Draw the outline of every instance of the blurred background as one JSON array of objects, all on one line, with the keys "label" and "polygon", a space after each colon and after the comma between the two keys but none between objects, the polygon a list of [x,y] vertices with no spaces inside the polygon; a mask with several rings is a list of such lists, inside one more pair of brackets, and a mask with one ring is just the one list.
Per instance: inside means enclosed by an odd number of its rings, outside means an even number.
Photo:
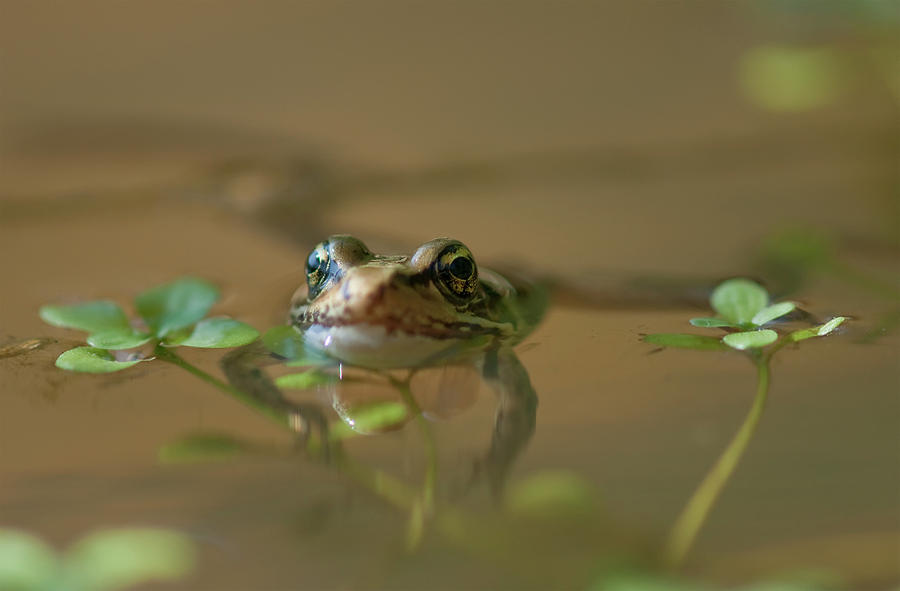
[{"label": "blurred background", "polygon": [[[822,315],[855,315],[870,345],[826,344],[776,369],[776,385],[793,396],[775,403],[738,480],[701,538],[692,572],[715,581],[736,582],[810,565],[834,570],[860,589],[897,582],[900,471],[896,300],[900,219],[900,4],[891,0],[819,0],[564,2],[537,1],[129,2],[0,2],[0,344],[52,333],[35,315],[41,303],[107,297],[126,301],[139,290],[190,272],[224,285],[226,311],[261,328],[280,322],[308,248],[330,233],[353,232],[379,252],[402,252],[440,234],[465,240],[480,262],[500,261],[590,287],[644,278],[652,285],[706,285],[720,277],[752,274]],[[97,385],[52,369],[53,350],[33,361],[2,365],[1,518],[61,544],[93,527],[131,521],[159,523],[200,533],[243,559],[240,576],[218,550],[206,550],[193,588],[279,587],[302,572],[312,587],[374,586],[517,586],[521,582],[484,565],[463,569],[440,543],[405,561],[367,556],[366,547],[403,534],[397,518],[320,467],[257,463],[174,474],[155,465],[155,448],[167,438],[202,425],[225,425],[249,435],[271,437],[264,425],[175,374]],[[686,352],[647,357],[638,333],[686,330],[686,313],[554,310],[523,358],[542,400],[537,436],[518,467],[522,474],[553,467],[574,470],[603,491],[606,506],[645,532],[663,532],[749,404],[753,376],[741,362],[708,365]],[[358,446],[358,454],[413,476],[414,434]],[[807,266],[822,250],[876,282],[875,290]],[[461,472],[471,429],[465,421],[444,424],[445,453]],[[779,235],[803,252],[776,267],[766,254]],[[489,433],[490,399],[468,418]],[[79,515],[47,513],[47,507],[75,498]],[[321,509],[331,517],[313,527],[295,514]],[[344,560],[364,575],[336,574]]]}]

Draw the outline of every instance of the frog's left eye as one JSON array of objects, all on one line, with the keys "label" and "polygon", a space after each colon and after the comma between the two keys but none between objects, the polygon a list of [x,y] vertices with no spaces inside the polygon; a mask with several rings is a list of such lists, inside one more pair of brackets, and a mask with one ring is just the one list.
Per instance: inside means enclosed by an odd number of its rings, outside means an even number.
[{"label": "frog's left eye", "polygon": [[476,293],[478,286],[478,277],[477,266],[471,253],[464,245],[456,243],[449,245],[442,250],[436,259],[434,268],[436,276],[436,282],[439,287],[450,299],[460,303],[470,300]]},{"label": "frog's left eye", "polygon": [[309,299],[315,298],[328,278],[329,269],[331,260],[329,255],[327,242],[323,242],[316,246],[309,254],[306,267],[308,288],[309,288]]}]

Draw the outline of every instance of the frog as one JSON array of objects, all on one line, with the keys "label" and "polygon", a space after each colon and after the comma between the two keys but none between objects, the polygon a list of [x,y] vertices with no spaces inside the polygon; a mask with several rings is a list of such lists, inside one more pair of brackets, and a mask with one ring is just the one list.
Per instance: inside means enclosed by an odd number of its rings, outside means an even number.
[{"label": "frog", "polygon": [[311,251],[306,264],[307,283],[293,295],[288,321],[303,335],[309,346],[343,362],[362,367],[382,369],[426,366],[450,361],[459,356],[469,356],[478,351],[508,348],[518,344],[534,330],[544,313],[546,301],[543,293],[536,284],[521,280],[514,281],[486,268],[479,268],[471,251],[460,241],[442,237],[424,243],[411,255],[375,255],[357,238],[347,235],[335,235],[320,243]]},{"label": "frog", "polygon": [[[472,365],[496,394],[497,406],[490,448],[477,469],[487,473],[493,490],[498,493],[513,462],[535,431],[537,397],[527,372],[513,349],[537,328],[547,309],[547,292],[541,284],[516,274],[503,274],[478,265],[470,248],[454,238],[437,238],[420,245],[411,255],[376,254],[354,235],[334,234],[316,245],[305,259],[305,281],[290,299],[287,322],[301,335],[307,348],[341,364],[373,371],[407,370],[411,373],[427,368],[450,365]],[[326,431],[328,422],[324,409],[313,403],[289,401],[262,369],[283,360],[255,344],[234,351],[223,358],[222,367],[231,384],[267,404],[293,416],[297,431],[308,435],[312,430]]]}]

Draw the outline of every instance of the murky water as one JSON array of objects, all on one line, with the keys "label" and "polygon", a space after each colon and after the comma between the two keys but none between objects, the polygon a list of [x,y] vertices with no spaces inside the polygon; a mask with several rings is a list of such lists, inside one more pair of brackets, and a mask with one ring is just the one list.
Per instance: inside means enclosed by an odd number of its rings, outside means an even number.
[{"label": "murky water", "polygon": [[[362,26],[346,50],[359,58],[378,39],[371,77],[312,91],[294,80],[279,87],[313,109],[307,119],[278,95],[229,97],[216,108],[244,132],[196,130],[109,133],[109,145],[68,132],[41,140],[39,123],[68,117],[45,98],[26,106],[8,98],[0,191],[0,345],[43,336],[57,340],[44,348],[0,361],[0,525],[27,529],[60,546],[95,528],[141,524],[175,528],[194,536],[200,552],[197,568],[181,589],[584,587],[608,555],[645,554],[657,544],[750,407],[755,385],[754,368],[741,355],[670,350],[655,354],[639,337],[648,332],[700,332],[686,323],[698,310],[684,303],[718,278],[750,274],[779,285],[754,264],[768,235],[786,227],[815,227],[835,239],[842,263],[897,289],[896,105],[879,90],[860,88],[842,105],[797,116],[752,114],[732,96],[730,69],[739,50],[778,28],[722,9],[661,15],[662,6],[585,10],[593,26],[566,12],[545,22],[538,2],[528,26],[568,45],[542,44],[540,72],[565,63],[573,76],[592,63],[609,79],[575,84],[561,75],[537,85],[514,53],[491,52],[504,15],[484,12],[469,52],[515,68],[500,82],[474,59],[469,80],[461,61],[441,50],[468,21],[445,14],[441,40],[418,39],[427,50],[405,63],[430,81],[443,71],[458,88],[438,115],[436,95],[391,63],[401,49]],[[78,375],[53,368],[54,357],[77,342],[79,333],[48,327],[36,315],[42,304],[106,298],[126,303],[145,288],[191,273],[221,285],[224,297],[216,309],[263,329],[283,323],[290,294],[301,281],[307,249],[327,234],[354,233],[379,252],[404,252],[437,235],[464,240],[481,264],[507,264],[559,279],[597,297],[578,306],[554,305],[542,325],[518,350],[539,398],[536,433],[511,470],[509,486],[545,471],[571,471],[595,489],[600,508],[581,522],[520,522],[496,506],[484,481],[472,482],[473,466],[490,445],[496,403],[489,389],[470,390],[432,427],[438,455],[438,507],[480,524],[467,530],[435,520],[414,552],[406,550],[409,517],[345,470],[307,457],[287,434],[215,389],[174,367],[155,363],[107,376]],[[846,277],[816,273],[789,296],[823,319],[840,314],[854,316],[842,332],[776,356],[770,402],[749,451],[704,528],[688,565],[689,575],[730,584],[805,569],[827,569],[859,587],[882,588],[900,581],[900,446],[900,361],[896,328],[863,345],[856,342],[897,307],[897,300]],[[399,430],[350,440],[346,452],[357,462],[418,488],[426,464],[426,441],[413,421]],[[225,462],[169,465],[157,460],[160,447],[198,430],[228,433],[271,450]],[[184,26],[152,21],[127,55],[144,65],[146,85],[172,82],[148,60],[153,30],[165,29],[181,40],[195,26],[214,41],[241,22],[234,14],[213,26],[192,13]],[[35,68],[59,89],[83,66],[53,64],[34,46],[5,70],[10,81]],[[104,98],[95,87],[74,94],[71,120],[90,129]],[[184,90],[184,108],[164,101],[154,113],[164,118],[197,119],[205,101]],[[354,60],[332,55],[330,65],[302,57],[311,88]],[[644,48],[615,32],[623,22],[638,22],[644,38],[662,36]],[[192,351],[184,356],[217,376],[220,351]],[[230,86],[232,73],[210,70],[207,93]],[[314,17],[336,29],[348,15],[323,7]],[[533,96],[509,111],[507,98],[537,87],[547,110]],[[676,67],[677,81],[646,65],[659,58]],[[690,29],[682,58],[663,49]],[[674,86],[665,109],[645,96]],[[521,50],[534,40],[523,28],[508,42]],[[466,135],[459,126],[472,119],[492,124]],[[361,115],[353,91],[372,103],[372,113]],[[7,43],[23,48],[22,35],[11,30]],[[219,64],[212,56],[191,54],[198,64]],[[292,48],[335,46],[309,39]],[[386,71],[397,84],[386,91],[380,82]],[[412,43],[398,8],[396,27]],[[660,287],[635,292],[635,279]],[[412,92],[426,106],[409,110]],[[480,83],[490,94],[471,95]]]}]

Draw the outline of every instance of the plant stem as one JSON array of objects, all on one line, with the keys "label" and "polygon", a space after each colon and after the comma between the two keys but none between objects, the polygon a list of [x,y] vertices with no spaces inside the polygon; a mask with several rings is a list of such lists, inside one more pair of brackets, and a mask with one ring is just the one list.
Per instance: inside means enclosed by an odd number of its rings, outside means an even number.
[{"label": "plant stem", "polygon": [[268,406],[242,391],[213,376],[188,362],[178,355],[170,348],[158,344],[154,351],[155,358],[165,361],[181,368],[232,397],[282,426],[290,429],[290,422],[288,416]]},{"label": "plant stem", "polygon": [[436,443],[432,431],[428,422],[424,417],[421,409],[412,394],[409,385],[409,378],[402,381],[391,378],[391,383],[399,390],[404,401],[413,414],[423,434],[427,458],[423,494],[424,509],[426,514],[431,514],[434,504],[437,474],[437,452]]},{"label": "plant stem", "polygon": [[757,370],[757,386],[756,395],[751,408],[740,428],[696,490],[677,519],[671,531],[663,551],[663,561],[668,568],[676,569],[682,565],[700,530],[743,455],[757,427],[767,399],[770,378],[769,361],[773,350],[766,354],[753,357]]},{"label": "plant stem", "polygon": [[426,520],[434,513],[437,472],[437,449],[432,430],[421,409],[411,392],[409,384],[412,376],[412,371],[405,380],[398,380],[389,376],[392,385],[397,388],[409,410],[414,416],[424,436],[427,459],[422,494],[415,501],[410,508],[410,517],[407,528],[407,549],[411,551],[418,547],[424,536]]}]

